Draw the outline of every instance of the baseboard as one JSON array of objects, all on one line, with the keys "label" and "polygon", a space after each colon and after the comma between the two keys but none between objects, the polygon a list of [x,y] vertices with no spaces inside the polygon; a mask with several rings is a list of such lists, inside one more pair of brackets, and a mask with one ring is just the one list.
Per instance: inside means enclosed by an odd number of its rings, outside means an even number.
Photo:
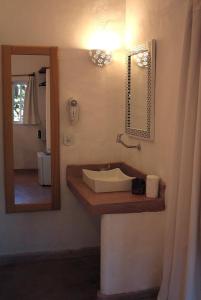
[{"label": "baseboard", "polygon": [[106,295],[99,292],[97,296],[97,300],[144,300],[148,299],[147,300],[154,297],[157,297],[159,290],[159,288],[154,288],[150,289],[140,291],[134,292],[133,292],[118,294]]},{"label": "baseboard", "polygon": [[25,253],[13,255],[0,255],[0,266],[11,265],[15,264],[28,263],[32,263],[40,261],[54,260],[58,260],[74,258],[78,258],[95,256],[99,257],[100,255],[100,248],[98,247],[91,247],[87,248],[84,248],[73,250],[51,251],[41,252],[29,253]]}]

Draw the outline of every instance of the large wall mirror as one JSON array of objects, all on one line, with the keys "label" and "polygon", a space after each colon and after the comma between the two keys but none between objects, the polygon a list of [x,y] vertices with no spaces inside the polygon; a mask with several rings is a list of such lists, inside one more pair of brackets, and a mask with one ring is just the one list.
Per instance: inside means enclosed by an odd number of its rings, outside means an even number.
[{"label": "large wall mirror", "polygon": [[5,183],[6,211],[9,213],[30,211],[51,210],[60,208],[59,152],[59,109],[58,86],[58,72],[57,51],[57,47],[40,47],[2,46],[2,60],[3,94],[4,132]]},{"label": "large wall mirror", "polygon": [[155,40],[153,40],[136,46],[127,56],[127,78],[126,101],[126,133],[140,139],[150,140],[154,140],[154,99],[155,77]]}]

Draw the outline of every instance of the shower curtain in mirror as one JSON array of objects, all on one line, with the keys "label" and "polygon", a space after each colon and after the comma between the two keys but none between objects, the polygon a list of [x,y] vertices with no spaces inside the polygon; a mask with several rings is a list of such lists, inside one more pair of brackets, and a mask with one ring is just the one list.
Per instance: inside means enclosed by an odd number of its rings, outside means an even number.
[{"label": "shower curtain in mirror", "polygon": [[34,125],[39,124],[38,104],[37,101],[36,84],[34,76],[29,76],[28,82],[26,90],[24,104],[24,108],[23,123],[29,125]]},{"label": "shower curtain in mirror", "polygon": [[187,0],[183,2],[186,7],[186,24],[185,33],[183,42],[182,65],[180,73],[180,80],[177,121],[178,123],[174,165],[173,169],[171,189],[171,195],[167,208],[168,212],[167,229],[165,249],[164,267],[162,284],[158,298],[160,300],[201,300],[201,0]]}]

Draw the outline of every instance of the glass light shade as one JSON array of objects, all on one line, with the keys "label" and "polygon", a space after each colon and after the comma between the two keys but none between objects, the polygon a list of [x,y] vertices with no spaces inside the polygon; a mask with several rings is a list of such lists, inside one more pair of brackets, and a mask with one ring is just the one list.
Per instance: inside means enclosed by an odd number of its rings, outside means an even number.
[{"label": "glass light shade", "polygon": [[102,67],[110,63],[111,63],[112,59],[112,55],[111,52],[105,50],[97,49],[92,49],[94,50],[90,50],[89,53],[91,60],[93,63],[100,67]]},{"label": "glass light shade", "polygon": [[137,65],[142,68],[146,68],[148,67],[148,63],[149,55],[148,51],[144,51],[146,52],[141,52],[134,55],[135,59]]}]

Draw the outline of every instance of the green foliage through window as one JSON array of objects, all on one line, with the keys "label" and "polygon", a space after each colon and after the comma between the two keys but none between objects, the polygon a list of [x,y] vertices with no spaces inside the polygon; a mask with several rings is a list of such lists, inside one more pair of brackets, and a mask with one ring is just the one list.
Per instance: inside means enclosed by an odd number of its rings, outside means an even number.
[{"label": "green foliage through window", "polygon": [[14,83],[13,86],[13,121],[17,123],[23,123],[23,122],[24,104],[26,88],[27,88],[27,84],[25,83]]}]

